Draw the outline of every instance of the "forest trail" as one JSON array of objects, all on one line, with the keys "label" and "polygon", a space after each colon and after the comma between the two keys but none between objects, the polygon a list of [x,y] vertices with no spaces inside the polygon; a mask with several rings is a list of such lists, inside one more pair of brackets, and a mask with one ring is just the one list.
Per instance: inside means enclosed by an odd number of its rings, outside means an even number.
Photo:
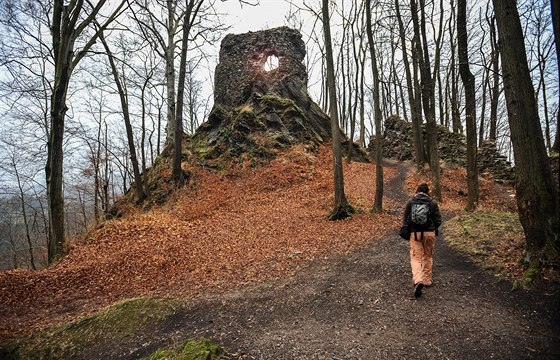
[{"label": "forest trail", "polygon": [[[512,291],[510,282],[501,281],[472,264],[467,258],[446,244],[444,232],[437,240],[434,261],[434,286],[424,290],[422,297],[415,300],[412,295],[407,243],[397,236],[398,223],[394,231],[358,251],[317,260],[293,277],[261,283],[224,294],[194,299],[158,329],[125,342],[85,350],[84,357],[91,358],[136,359],[150,354],[158,348],[173,346],[187,338],[203,336],[214,340],[239,359],[411,359],[557,359],[560,355],[559,288],[536,289],[531,292]],[[407,166],[387,163],[398,168],[400,174],[386,184],[385,195],[404,204],[407,196],[403,188]]]}]

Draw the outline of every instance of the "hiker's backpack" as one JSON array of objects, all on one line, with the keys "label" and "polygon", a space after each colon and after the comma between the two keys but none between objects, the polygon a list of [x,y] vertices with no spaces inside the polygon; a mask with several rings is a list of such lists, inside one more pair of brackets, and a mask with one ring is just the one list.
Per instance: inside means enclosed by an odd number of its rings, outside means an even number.
[{"label": "hiker's backpack", "polygon": [[417,230],[421,230],[429,227],[430,211],[430,203],[428,202],[414,200],[411,205],[411,227]]}]

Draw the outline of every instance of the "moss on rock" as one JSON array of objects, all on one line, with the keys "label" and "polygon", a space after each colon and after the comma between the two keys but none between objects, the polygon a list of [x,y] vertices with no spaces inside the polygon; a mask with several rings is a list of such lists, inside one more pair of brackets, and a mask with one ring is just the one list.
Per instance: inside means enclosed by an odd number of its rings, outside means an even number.
[{"label": "moss on rock", "polygon": [[0,357],[4,359],[62,359],[79,357],[80,353],[88,349],[106,345],[125,338],[134,334],[143,332],[147,329],[161,323],[180,308],[179,304],[175,300],[164,298],[137,298],[120,302],[96,313],[75,321],[43,331],[28,338],[12,342],[0,350]]},{"label": "moss on rock", "polygon": [[204,338],[192,339],[185,341],[182,345],[175,349],[161,349],[153,353],[147,360],[211,360],[219,359],[226,354],[225,350],[220,347],[211,340]]}]

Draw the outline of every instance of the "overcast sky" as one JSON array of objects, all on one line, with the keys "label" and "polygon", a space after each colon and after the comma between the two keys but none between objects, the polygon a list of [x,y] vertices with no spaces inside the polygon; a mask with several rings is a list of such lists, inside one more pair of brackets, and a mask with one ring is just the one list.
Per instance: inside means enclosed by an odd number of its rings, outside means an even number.
[{"label": "overcast sky", "polygon": [[[228,33],[244,33],[250,31],[256,31],[285,25],[285,15],[289,13],[290,5],[284,0],[260,0],[260,4],[256,6],[242,5],[236,0],[229,0],[222,3],[218,4],[220,11],[230,14],[230,18],[228,22],[234,25]],[[297,3],[302,1],[294,1]]]}]

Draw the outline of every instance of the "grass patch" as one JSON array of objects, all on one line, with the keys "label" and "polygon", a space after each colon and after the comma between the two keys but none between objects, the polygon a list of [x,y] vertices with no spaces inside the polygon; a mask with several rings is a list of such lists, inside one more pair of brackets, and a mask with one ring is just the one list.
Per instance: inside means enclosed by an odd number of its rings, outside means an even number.
[{"label": "grass patch", "polygon": [[58,359],[75,358],[82,350],[106,344],[120,340],[136,333],[144,332],[158,324],[177,311],[180,306],[176,300],[156,298],[137,298],[120,302],[96,313],[75,321],[43,331],[28,338],[13,342],[0,350],[0,359]]},{"label": "grass patch", "polygon": [[212,360],[219,359],[227,353],[216,344],[210,340],[203,338],[185,341],[182,345],[175,349],[162,349],[158,350],[151,355],[147,360]]},{"label": "grass patch", "polygon": [[527,265],[522,262],[525,245],[524,233],[517,214],[515,213],[492,211],[479,211],[472,213],[465,213],[450,220],[443,225],[446,239],[450,245],[466,253],[482,268],[493,273],[500,278],[515,282],[522,278]]}]

